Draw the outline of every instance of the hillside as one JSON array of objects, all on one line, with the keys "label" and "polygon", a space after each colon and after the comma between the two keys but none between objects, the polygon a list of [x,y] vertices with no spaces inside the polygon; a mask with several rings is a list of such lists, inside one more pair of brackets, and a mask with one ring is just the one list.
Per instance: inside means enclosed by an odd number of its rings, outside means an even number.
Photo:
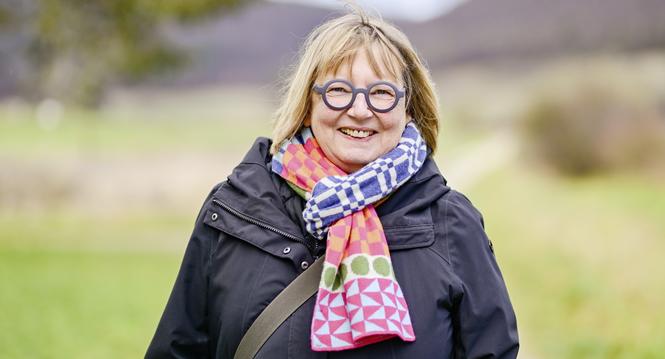
[{"label": "hillside", "polygon": [[665,47],[665,22],[662,17],[665,12],[665,2],[658,0],[560,0],[556,1],[540,0],[473,0],[464,3],[443,16],[421,24],[401,24],[404,30],[431,65],[436,68],[466,61],[482,61],[498,59],[536,59],[554,55],[608,51],[626,51]]},{"label": "hillside", "polygon": [[[628,51],[665,46],[665,22],[661,19],[665,11],[665,0],[561,0],[557,1],[539,0],[472,0],[464,3],[446,14],[424,23],[404,22],[396,23],[409,37],[435,72],[448,66],[470,61],[480,61],[538,59],[551,56],[606,51]],[[190,54],[192,64],[166,81],[179,84],[256,82],[269,83],[278,78],[280,70],[294,59],[299,45],[312,28],[334,14],[330,10],[293,4],[275,3],[258,3],[229,16],[221,16],[205,23],[189,27],[171,28],[167,34],[175,44]]]}]

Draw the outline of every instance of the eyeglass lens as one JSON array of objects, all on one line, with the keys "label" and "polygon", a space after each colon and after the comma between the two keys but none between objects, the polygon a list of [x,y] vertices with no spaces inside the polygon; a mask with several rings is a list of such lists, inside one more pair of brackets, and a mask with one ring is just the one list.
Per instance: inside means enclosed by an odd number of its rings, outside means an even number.
[{"label": "eyeglass lens", "polygon": [[[387,84],[382,83],[378,83],[370,86],[367,90],[366,100],[370,106],[378,110],[386,110],[391,108],[399,99],[394,88]],[[343,108],[350,107],[353,99],[353,89],[348,83],[340,81],[334,81],[336,82],[329,83],[323,95],[327,98],[325,100],[332,106],[338,108]]]}]

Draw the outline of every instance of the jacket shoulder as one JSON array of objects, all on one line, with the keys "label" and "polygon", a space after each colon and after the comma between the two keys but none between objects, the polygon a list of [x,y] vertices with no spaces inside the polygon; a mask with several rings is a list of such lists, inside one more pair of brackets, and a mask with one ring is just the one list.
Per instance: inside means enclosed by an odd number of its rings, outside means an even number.
[{"label": "jacket shoulder", "polygon": [[[437,242],[434,248],[445,261],[452,265],[460,260],[459,256],[478,255],[490,249],[490,243],[484,228],[484,220],[482,214],[473,204],[466,195],[454,189],[450,189],[440,197],[432,208],[432,216]],[[460,254],[461,249],[464,254]]]},{"label": "jacket shoulder", "polygon": [[467,225],[480,224],[484,229],[484,220],[482,214],[466,195],[454,189],[450,189],[442,198],[446,216],[451,216],[465,222]]}]

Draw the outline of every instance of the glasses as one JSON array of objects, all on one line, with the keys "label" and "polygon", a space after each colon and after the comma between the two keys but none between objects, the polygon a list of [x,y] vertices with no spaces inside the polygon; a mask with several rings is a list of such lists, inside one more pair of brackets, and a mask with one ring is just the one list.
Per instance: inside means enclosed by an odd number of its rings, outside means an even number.
[{"label": "glasses", "polygon": [[397,106],[400,99],[405,96],[405,91],[398,89],[396,85],[386,81],[380,81],[372,83],[366,88],[356,88],[348,81],[341,79],[333,79],[320,86],[315,84],[312,89],[321,95],[324,102],[328,107],[334,110],[344,110],[351,107],[359,93],[364,94],[366,102],[369,108],[375,112],[384,113],[388,112]]}]

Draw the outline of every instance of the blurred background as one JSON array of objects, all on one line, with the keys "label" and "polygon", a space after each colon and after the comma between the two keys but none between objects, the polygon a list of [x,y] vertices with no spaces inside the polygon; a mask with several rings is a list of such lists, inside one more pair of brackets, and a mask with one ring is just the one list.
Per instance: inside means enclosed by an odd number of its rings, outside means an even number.
[{"label": "blurred background", "polygon": [[[270,117],[279,96],[279,83],[295,60],[298,48],[311,28],[341,12],[338,1],[142,0],[1,0],[0,15],[0,358],[129,358],[142,356],[164,307],[201,202],[215,183],[224,180],[257,136],[270,136]],[[665,270],[659,256],[665,253],[665,4],[662,0],[522,0],[368,1],[357,1],[367,9],[396,23],[410,38],[432,71],[442,107],[440,147],[435,157],[450,186],[466,193],[482,213],[517,314],[524,358],[665,358]]]}]

